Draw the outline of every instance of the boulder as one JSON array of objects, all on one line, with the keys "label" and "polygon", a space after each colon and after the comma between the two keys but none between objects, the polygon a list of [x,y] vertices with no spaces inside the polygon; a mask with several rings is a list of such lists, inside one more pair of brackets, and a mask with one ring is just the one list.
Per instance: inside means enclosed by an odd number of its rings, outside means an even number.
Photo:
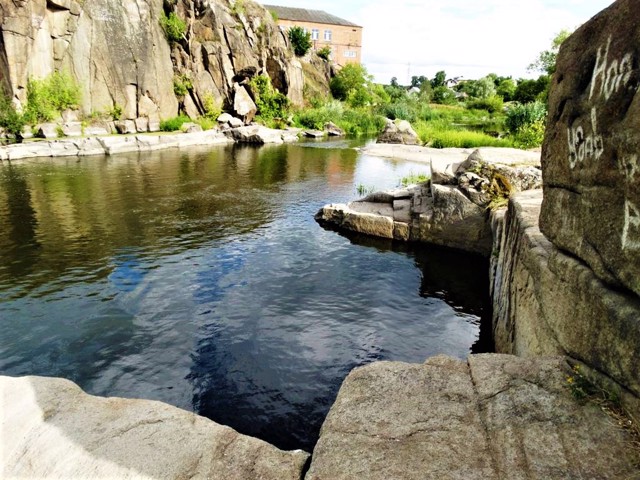
[{"label": "boulder", "polygon": [[181,127],[181,131],[188,133],[202,132],[203,130],[201,126],[195,123],[191,122],[185,122]]},{"label": "boulder", "polygon": [[322,138],[325,136],[325,132],[317,130],[304,130],[303,133],[304,136],[310,138],[314,138],[319,139],[317,138]]},{"label": "boulder", "polygon": [[282,131],[268,128],[258,125],[251,125],[225,131],[224,134],[233,139],[239,143],[255,144],[259,145],[266,144],[279,144],[283,143],[282,135]]},{"label": "boulder", "polygon": [[115,128],[118,134],[132,134],[137,133],[136,123],[132,120],[123,120],[114,122]]},{"label": "boulder", "polygon": [[96,397],[85,394],[78,386],[68,380],[38,377],[9,378],[0,376],[0,413],[2,425],[0,442],[3,446],[0,469],[6,478],[181,478],[299,480],[308,455],[302,451],[284,452],[264,442],[244,435],[192,413],[155,401]]},{"label": "boulder", "polygon": [[149,122],[148,118],[144,117],[139,117],[134,120],[135,125],[136,127],[136,132],[141,133],[149,131]]},{"label": "boulder", "polygon": [[328,205],[322,208],[315,216],[316,221],[322,225],[365,234],[378,237],[391,239],[394,238],[394,233],[393,206],[391,205],[366,202],[353,202],[347,205],[343,204]]},{"label": "boulder", "polygon": [[332,122],[329,122],[324,125],[324,131],[328,136],[332,136],[339,137],[345,136],[345,131],[336,125]]},{"label": "boulder", "polygon": [[257,112],[257,108],[253,100],[243,85],[236,84],[234,87],[234,94],[233,109],[236,116],[242,119],[245,124],[251,123]]},{"label": "boulder", "polygon": [[424,365],[395,362],[379,362],[353,370],[345,380],[322,427],[319,440],[314,450],[307,480],[383,480],[396,479],[411,480],[434,479],[470,480],[599,478],[613,480],[637,474],[631,436],[595,405],[577,403],[567,386],[567,377],[573,373],[564,358],[525,359],[503,355],[471,355],[467,362],[442,356],[429,359]]},{"label": "boulder", "polygon": [[52,123],[45,123],[36,126],[36,137],[40,138],[51,139],[58,138],[60,129],[59,125]]},{"label": "boulder", "polygon": [[72,137],[78,137],[83,135],[83,128],[81,122],[70,122],[64,123],[61,127],[63,132],[65,136]]},{"label": "boulder", "polygon": [[94,136],[107,135],[111,133],[105,129],[107,128],[97,126],[89,126],[85,128],[85,135],[90,136]]},{"label": "boulder", "polygon": [[625,288],[640,296],[640,138],[638,127],[640,120],[640,25],[637,21],[638,0],[619,0],[579,28],[563,45],[559,53],[550,93],[549,124],[546,131],[542,155],[544,183],[544,197],[539,227],[555,246],[574,255],[590,266],[599,278],[615,286]]},{"label": "boulder", "polygon": [[378,143],[413,145],[419,145],[420,142],[418,136],[407,121],[402,120],[398,121],[399,120],[394,121],[387,119],[385,127],[383,131],[377,139]]}]

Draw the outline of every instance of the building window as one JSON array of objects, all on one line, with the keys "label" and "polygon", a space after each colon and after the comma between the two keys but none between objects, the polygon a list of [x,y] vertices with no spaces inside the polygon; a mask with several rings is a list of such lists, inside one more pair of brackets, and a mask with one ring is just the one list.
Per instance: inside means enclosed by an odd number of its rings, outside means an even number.
[{"label": "building window", "polygon": [[312,29],[311,34],[311,39],[314,40],[318,40],[319,38],[319,30],[317,29]]},{"label": "building window", "polygon": [[324,40],[327,41],[331,41],[332,39],[332,31],[330,30],[324,30]]},{"label": "building window", "polygon": [[352,51],[346,50],[344,52],[344,57],[351,58],[356,58],[357,56],[357,55],[356,51]]}]

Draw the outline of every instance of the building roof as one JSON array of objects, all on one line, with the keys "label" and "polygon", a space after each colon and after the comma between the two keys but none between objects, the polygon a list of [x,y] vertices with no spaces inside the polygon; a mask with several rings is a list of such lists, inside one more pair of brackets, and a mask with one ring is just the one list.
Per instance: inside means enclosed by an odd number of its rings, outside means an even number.
[{"label": "building roof", "polygon": [[358,27],[359,25],[320,10],[314,10],[298,8],[286,7],[271,5],[262,5],[268,10],[275,13],[279,19],[304,22],[317,23]]}]

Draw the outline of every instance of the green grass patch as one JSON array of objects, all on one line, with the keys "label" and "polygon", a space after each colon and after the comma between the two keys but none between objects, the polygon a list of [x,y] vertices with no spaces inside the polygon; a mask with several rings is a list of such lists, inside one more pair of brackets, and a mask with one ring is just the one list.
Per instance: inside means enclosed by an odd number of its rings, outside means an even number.
[{"label": "green grass patch", "polygon": [[512,140],[496,138],[487,134],[480,132],[463,129],[452,125],[445,120],[441,119],[440,120],[428,122],[422,121],[416,122],[413,126],[421,141],[423,143],[434,148],[467,148],[490,147],[513,147]]},{"label": "green grass patch", "polygon": [[337,101],[331,101],[325,104],[297,111],[294,115],[294,124],[299,127],[317,130],[322,130],[327,122],[333,122],[348,134],[354,136],[369,134],[374,135],[380,133],[384,127],[385,123],[384,117],[374,112],[367,108],[352,108],[341,102]]},{"label": "green grass patch", "polygon": [[190,122],[191,120],[187,115],[181,115],[170,119],[165,120],[160,123],[160,130],[164,132],[168,132],[179,131],[184,123]]},{"label": "green grass patch", "polygon": [[423,173],[418,173],[410,172],[409,175],[403,177],[399,179],[399,184],[404,187],[411,185],[424,183],[430,180],[431,176],[427,174]]}]

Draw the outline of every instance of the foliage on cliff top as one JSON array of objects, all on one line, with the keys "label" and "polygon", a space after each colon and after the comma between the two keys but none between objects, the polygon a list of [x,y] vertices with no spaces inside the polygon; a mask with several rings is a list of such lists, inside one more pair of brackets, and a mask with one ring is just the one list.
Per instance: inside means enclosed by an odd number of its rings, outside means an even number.
[{"label": "foliage on cliff top", "polygon": [[304,56],[310,49],[312,45],[310,33],[305,31],[302,27],[294,26],[289,29],[288,33],[288,37],[291,43],[293,49],[296,56]]}]

